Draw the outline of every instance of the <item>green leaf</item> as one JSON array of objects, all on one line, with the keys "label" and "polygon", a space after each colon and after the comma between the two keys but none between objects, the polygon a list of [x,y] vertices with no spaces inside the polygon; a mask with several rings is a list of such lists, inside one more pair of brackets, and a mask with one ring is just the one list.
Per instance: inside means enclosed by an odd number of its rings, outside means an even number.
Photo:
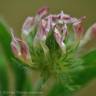
[{"label": "green leaf", "polygon": [[84,65],[84,70],[79,73],[75,78],[75,80],[74,78],[75,82],[78,82],[76,83],[82,86],[83,86],[89,82],[93,79],[95,79],[96,77],[96,50],[95,50],[93,51],[92,51],[82,57],[83,61],[84,59],[83,67]]},{"label": "green leaf", "polygon": [[94,62],[96,66],[96,50],[94,50],[85,55],[83,57],[84,60],[86,65],[93,65]]},{"label": "green leaf", "polygon": [[4,22],[4,21],[0,19],[0,45],[1,43],[3,50],[4,48],[4,52],[7,58],[9,63],[13,70],[12,70],[15,76],[15,88],[17,89],[15,89],[17,93],[16,92],[16,96],[21,96],[23,95],[19,92],[23,91],[23,90],[25,86],[26,85],[24,85],[27,79],[26,77],[26,73],[24,68],[20,66],[18,66],[19,62],[14,62],[13,63],[12,58],[14,58],[14,56],[11,50],[10,41],[11,43],[11,37],[10,32],[8,27]]},{"label": "green leaf", "polygon": [[7,71],[8,67],[7,69],[6,63],[4,57],[4,55],[3,57],[0,50],[0,95],[4,96],[8,96],[9,95],[4,93],[4,92],[8,92],[9,88],[9,84],[8,75],[8,69]]},{"label": "green leaf", "polygon": [[11,57],[13,56],[11,49],[10,42],[11,42],[11,38],[8,27],[4,22],[4,21],[0,19],[0,42],[3,48],[6,55],[9,61],[10,59],[11,61]]}]

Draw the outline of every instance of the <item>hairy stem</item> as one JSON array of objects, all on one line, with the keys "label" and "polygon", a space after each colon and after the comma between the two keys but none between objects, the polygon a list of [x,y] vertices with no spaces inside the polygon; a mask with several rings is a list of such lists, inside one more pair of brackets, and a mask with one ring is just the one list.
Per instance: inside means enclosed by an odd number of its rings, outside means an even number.
[{"label": "hairy stem", "polygon": [[43,78],[45,77],[40,77],[36,82],[34,86],[33,91],[34,96],[42,96],[43,92],[44,84],[48,81]]}]

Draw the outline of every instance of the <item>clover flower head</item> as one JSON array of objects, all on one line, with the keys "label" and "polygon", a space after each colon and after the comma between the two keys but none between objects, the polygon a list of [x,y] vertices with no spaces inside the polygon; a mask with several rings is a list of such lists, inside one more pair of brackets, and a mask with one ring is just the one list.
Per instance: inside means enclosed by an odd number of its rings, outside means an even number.
[{"label": "clover flower head", "polygon": [[[78,68],[82,67],[82,66],[81,62],[79,65],[73,66],[74,63],[75,65],[77,61],[79,62],[83,61],[75,55],[79,47],[79,44],[83,36],[84,31],[83,22],[84,18],[85,20],[85,16],[78,19],[67,14],[66,14],[62,11],[58,14],[49,14],[49,9],[46,7],[39,9],[36,14],[37,15],[30,17],[32,16],[27,17],[22,27],[22,32],[21,39],[16,38],[12,32],[12,43],[11,41],[12,50],[16,57],[20,59],[21,58],[22,58],[24,62],[29,60],[30,61],[31,59],[31,64],[28,65],[37,68],[43,74],[50,74],[56,76],[54,77],[61,76],[62,73],[64,76],[68,74],[77,68],[77,72],[78,70]],[[69,74],[67,77],[69,78]],[[94,27],[93,30],[95,30]],[[78,66],[80,67],[77,67]]]}]

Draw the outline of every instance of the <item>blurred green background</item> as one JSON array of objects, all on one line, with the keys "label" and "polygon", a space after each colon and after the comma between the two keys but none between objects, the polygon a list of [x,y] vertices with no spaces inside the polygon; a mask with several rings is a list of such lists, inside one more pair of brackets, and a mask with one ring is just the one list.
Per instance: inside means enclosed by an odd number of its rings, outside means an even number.
[{"label": "blurred green background", "polygon": [[[43,6],[48,6],[50,10],[50,13],[58,13],[62,10],[66,13],[70,14],[71,15],[79,18],[81,16],[85,16],[88,18],[85,21],[85,29],[86,29],[90,26],[95,22],[96,22],[96,0],[0,0],[0,15],[9,25],[11,27],[17,32],[20,34],[22,25],[24,21],[27,16],[31,16],[35,15],[37,9]],[[93,82],[89,84],[87,88],[82,89],[81,92],[78,93],[80,94],[75,96],[96,96],[96,80],[93,81]]]}]

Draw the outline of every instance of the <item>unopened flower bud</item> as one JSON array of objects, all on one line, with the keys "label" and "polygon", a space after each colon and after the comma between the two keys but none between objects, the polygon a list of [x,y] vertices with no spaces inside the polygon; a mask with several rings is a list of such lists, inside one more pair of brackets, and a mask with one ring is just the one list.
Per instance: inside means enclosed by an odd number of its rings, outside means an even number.
[{"label": "unopened flower bud", "polygon": [[96,23],[94,24],[89,28],[85,34],[85,35],[80,44],[80,46],[83,46],[87,44],[87,43],[91,41],[94,42],[96,39]]},{"label": "unopened flower bud", "polygon": [[76,40],[80,40],[82,37],[84,32],[84,28],[82,24],[82,22],[78,21],[74,23],[73,24],[73,29],[75,33],[75,36]]},{"label": "unopened flower bud", "polygon": [[92,25],[91,34],[92,37],[95,41],[96,39],[96,23]]},{"label": "unopened flower bud", "polygon": [[31,60],[31,56],[30,55],[28,45],[26,44],[27,43],[15,37],[12,37],[11,47],[14,54],[17,58],[21,59],[25,62],[27,62]]}]

